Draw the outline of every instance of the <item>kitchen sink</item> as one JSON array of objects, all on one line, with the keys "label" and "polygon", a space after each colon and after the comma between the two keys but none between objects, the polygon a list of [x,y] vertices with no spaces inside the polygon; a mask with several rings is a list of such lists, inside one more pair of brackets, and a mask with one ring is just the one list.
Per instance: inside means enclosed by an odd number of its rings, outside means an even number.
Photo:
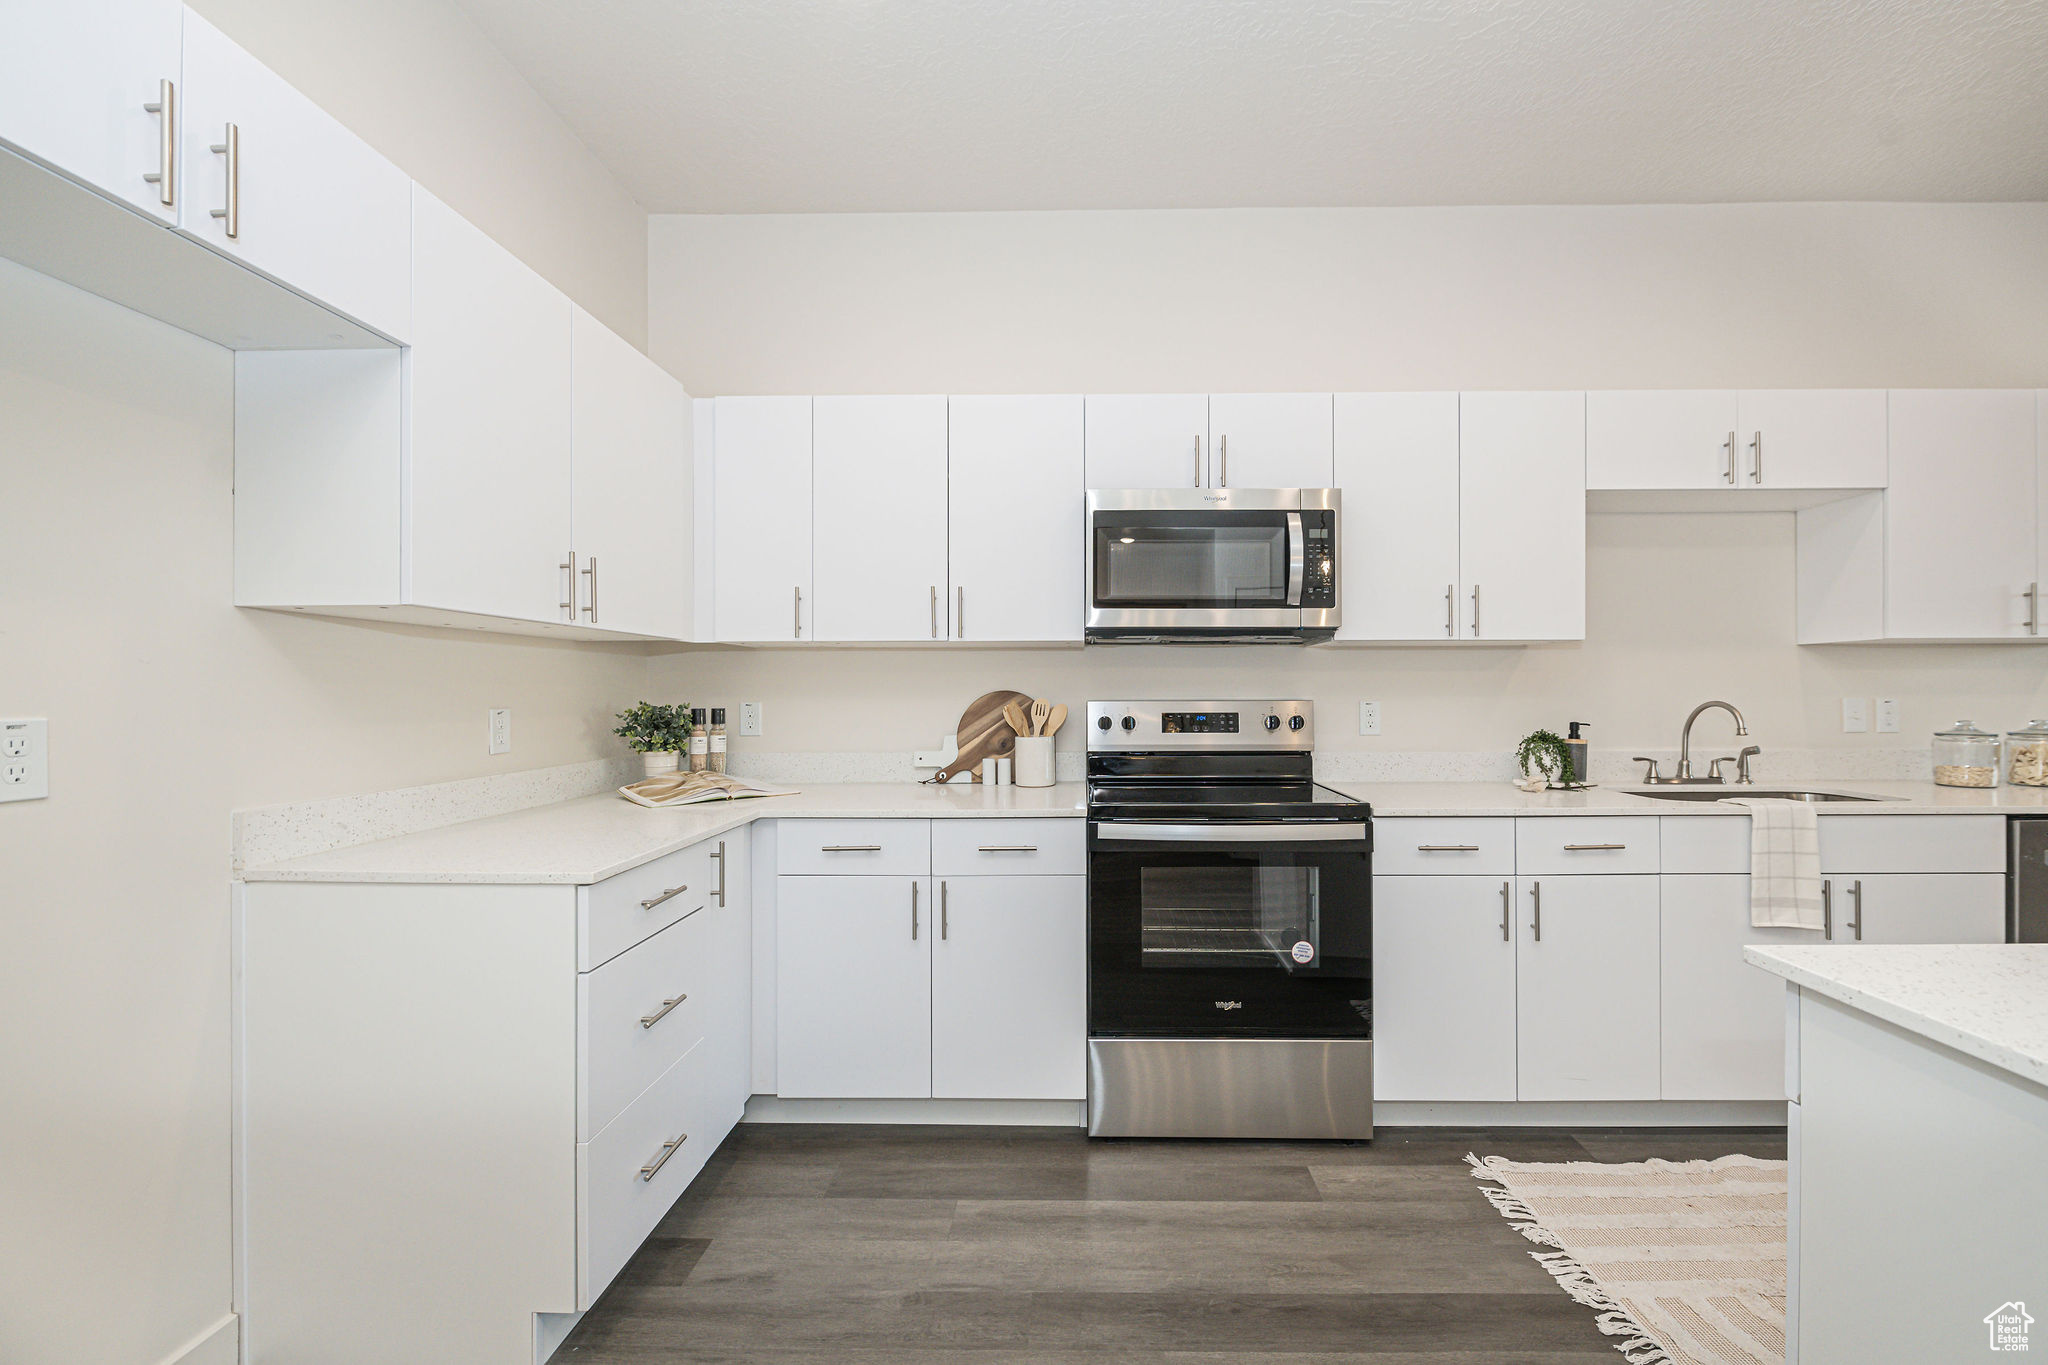
[{"label": "kitchen sink", "polygon": [[1657,799],[1677,801],[1709,802],[1738,797],[1793,800],[1812,803],[1847,802],[1879,802],[1890,798],[1838,792],[1796,789],[1774,789],[1720,786],[1694,786],[1690,787],[1629,789],[1628,794]]}]

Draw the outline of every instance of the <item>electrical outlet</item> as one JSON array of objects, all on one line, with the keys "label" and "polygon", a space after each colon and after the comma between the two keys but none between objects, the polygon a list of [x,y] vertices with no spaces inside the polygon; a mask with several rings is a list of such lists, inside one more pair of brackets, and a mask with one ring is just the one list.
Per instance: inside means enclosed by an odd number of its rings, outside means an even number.
[{"label": "electrical outlet", "polygon": [[1381,732],[1381,723],[1380,704],[1376,701],[1360,701],[1359,734],[1366,736],[1378,736]]},{"label": "electrical outlet", "polygon": [[1898,700],[1893,698],[1877,698],[1875,704],[1875,728],[1878,733],[1898,733],[1900,724]]},{"label": "electrical outlet", "polygon": [[487,716],[488,751],[492,756],[509,753],[511,746],[511,713],[509,709],[489,709]]},{"label": "electrical outlet", "polygon": [[0,719],[0,803],[48,798],[48,756],[46,719]]},{"label": "electrical outlet", "polygon": [[742,702],[740,708],[740,720],[738,734],[745,737],[760,737],[763,733],[762,703],[757,702]]},{"label": "electrical outlet", "polygon": [[1844,733],[1863,733],[1869,731],[1869,717],[1868,700],[1861,698],[1844,698],[1842,704],[1842,729]]}]

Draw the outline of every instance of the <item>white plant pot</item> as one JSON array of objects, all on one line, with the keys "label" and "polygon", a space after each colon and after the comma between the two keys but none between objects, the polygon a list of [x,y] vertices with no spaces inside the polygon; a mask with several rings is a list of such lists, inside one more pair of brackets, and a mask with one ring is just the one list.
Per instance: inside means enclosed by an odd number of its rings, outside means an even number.
[{"label": "white plant pot", "polygon": [[680,755],[675,751],[656,751],[642,753],[645,776],[651,777],[678,772]]}]

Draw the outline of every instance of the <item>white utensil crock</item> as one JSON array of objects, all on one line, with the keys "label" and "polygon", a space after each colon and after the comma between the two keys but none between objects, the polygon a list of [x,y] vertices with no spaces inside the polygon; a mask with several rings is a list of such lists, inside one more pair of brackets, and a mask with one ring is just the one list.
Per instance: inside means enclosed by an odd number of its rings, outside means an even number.
[{"label": "white utensil crock", "polygon": [[1020,787],[1048,787],[1054,785],[1054,738],[1049,736],[1020,736],[1015,740],[1014,761],[1014,783]]}]

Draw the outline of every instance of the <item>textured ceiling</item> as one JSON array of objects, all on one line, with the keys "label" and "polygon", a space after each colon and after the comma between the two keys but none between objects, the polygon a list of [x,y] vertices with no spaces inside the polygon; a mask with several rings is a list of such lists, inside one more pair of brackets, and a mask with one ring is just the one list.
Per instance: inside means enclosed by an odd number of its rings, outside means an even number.
[{"label": "textured ceiling", "polygon": [[2048,0],[1095,0],[459,0],[644,206],[657,213],[1821,200],[2048,200]]}]

